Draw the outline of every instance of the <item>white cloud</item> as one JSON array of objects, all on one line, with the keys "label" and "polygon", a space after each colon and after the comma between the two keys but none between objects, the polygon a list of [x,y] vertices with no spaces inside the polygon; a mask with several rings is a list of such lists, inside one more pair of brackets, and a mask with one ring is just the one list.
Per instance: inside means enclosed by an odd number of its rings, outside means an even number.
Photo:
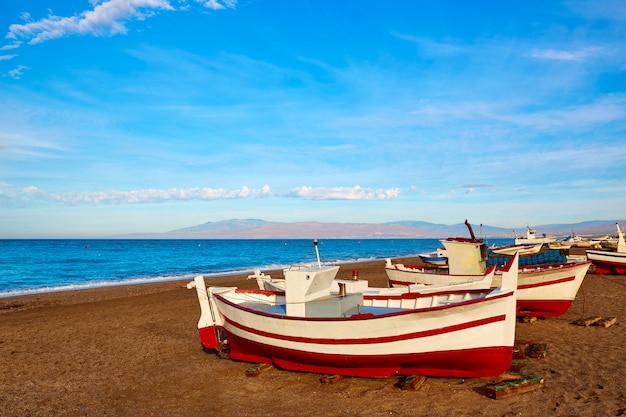
[{"label": "white cloud", "polygon": [[151,189],[124,191],[115,190],[78,193],[74,192],[60,193],[49,193],[35,186],[30,186],[23,188],[23,192],[31,197],[48,202],[67,205],[100,204],[124,204],[156,203],[170,201],[207,200],[250,198],[261,198],[271,195],[270,187],[266,185],[259,189],[250,189],[244,185],[241,189],[230,190],[209,188],[207,187],[178,189],[174,188],[165,190]]},{"label": "white cloud", "polygon": [[375,190],[370,188],[363,188],[358,185],[354,187],[312,187],[304,186],[291,189],[286,195],[288,197],[299,197],[317,200],[361,200],[384,199],[389,199],[398,197],[400,193],[399,188],[385,190],[379,189]]},{"label": "white cloud", "polygon": [[[168,0],[111,0],[107,1],[91,0],[92,10],[85,11],[77,15],[66,17],[52,15],[37,21],[33,21],[29,12],[22,15],[25,24],[11,24],[6,38],[15,40],[24,39],[30,44],[36,44],[70,35],[110,36],[127,33],[126,22],[136,20],[144,20],[154,15],[160,10],[172,11],[176,10]],[[208,8],[214,10],[230,8],[235,8],[237,0],[195,0]],[[19,41],[13,44],[5,46],[1,50],[7,49],[19,46]]]},{"label": "white cloud", "polygon": [[[148,189],[125,191],[116,190],[100,191],[74,192],[51,193],[33,185],[25,187],[21,190],[21,194],[16,193],[7,183],[0,187],[2,195],[6,198],[18,200],[22,203],[32,199],[48,203],[74,206],[83,205],[159,203],[169,201],[244,199],[270,197],[272,193],[269,185],[265,185],[259,189],[253,189],[243,186],[239,189],[229,190],[221,188],[198,187],[196,188]],[[317,200],[379,200],[397,198],[401,192],[399,188],[383,190],[379,189],[363,188],[358,185],[354,187],[298,187],[292,189],[282,197],[292,197]]]},{"label": "white cloud", "polygon": [[202,4],[207,8],[215,10],[220,10],[228,8],[235,8],[237,1],[235,0],[222,0],[224,1],[220,2],[217,0],[196,0],[197,2]]},{"label": "white cloud", "polygon": [[14,55],[0,55],[0,61],[5,60],[9,60],[14,58],[19,55],[15,54],[12,54]]},{"label": "white cloud", "polygon": [[126,33],[127,30],[124,23],[131,20],[142,20],[154,14],[156,10],[174,10],[167,0],[112,0],[96,4],[94,9],[69,17],[63,17],[51,15],[39,21],[28,21],[24,24],[11,24],[7,38],[12,39],[29,39],[30,45],[75,34],[81,35],[110,36],[120,33]]}]

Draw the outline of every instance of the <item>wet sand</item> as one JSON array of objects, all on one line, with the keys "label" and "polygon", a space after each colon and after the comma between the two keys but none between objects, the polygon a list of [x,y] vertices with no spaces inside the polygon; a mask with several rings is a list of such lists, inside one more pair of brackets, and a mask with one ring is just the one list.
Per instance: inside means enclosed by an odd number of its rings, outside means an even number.
[{"label": "wet sand", "polygon": [[[345,378],[334,384],[322,384],[318,375],[272,369],[258,377],[246,377],[249,364],[219,358],[201,349],[196,326],[200,311],[195,290],[186,290],[187,281],[114,287],[0,299],[0,416],[8,416],[382,416],[617,416],[626,415],[626,330],[623,322],[626,318],[626,276],[602,276],[588,273],[572,308],[565,315],[516,325],[516,339],[521,342],[546,343],[548,350],[545,358],[518,360],[528,374],[544,377],[545,385],[542,389],[497,400],[486,397],[481,389],[497,379],[428,378],[418,390],[401,390],[397,385],[399,377],[381,379]],[[342,265],[339,278],[350,278],[354,269],[373,286],[387,286],[383,261]],[[607,328],[572,325],[575,320],[595,315],[617,318],[617,324]],[[256,282],[240,275],[210,279],[211,284],[255,288]]]}]

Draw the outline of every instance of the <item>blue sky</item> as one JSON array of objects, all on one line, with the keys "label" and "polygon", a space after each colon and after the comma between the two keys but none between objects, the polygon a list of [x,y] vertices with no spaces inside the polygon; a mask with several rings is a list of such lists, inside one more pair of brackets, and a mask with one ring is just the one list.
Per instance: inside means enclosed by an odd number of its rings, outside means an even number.
[{"label": "blue sky", "polygon": [[453,225],[464,221],[502,227],[623,219],[626,212],[626,4],[623,0],[491,2],[432,1],[122,0],[58,1],[25,0],[1,3],[0,26],[5,34],[0,46],[0,237],[95,237],[121,233],[158,232],[232,218],[256,218],[270,221],[381,222],[412,219]]}]

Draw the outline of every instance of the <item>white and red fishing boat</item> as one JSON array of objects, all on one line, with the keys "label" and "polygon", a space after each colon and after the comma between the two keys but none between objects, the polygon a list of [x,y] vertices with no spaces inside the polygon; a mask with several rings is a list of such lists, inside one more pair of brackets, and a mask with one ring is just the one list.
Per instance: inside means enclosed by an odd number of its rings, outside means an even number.
[{"label": "white and red fishing boat", "polygon": [[368,295],[361,292],[333,294],[331,288],[339,266],[316,265],[285,270],[284,291],[252,290],[234,288],[206,287],[204,277],[196,277],[189,287],[196,288],[201,310],[198,328],[203,347],[224,352],[231,359],[255,363],[269,363],[286,370],[365,377],[385,377],[395,375],[415,375],[453,377],[476,377],[497,375],[507,370],[511,364],[515,332],[516,298],[518,259],[517,254],[503,271],[500,287],[484,290],[451,291],[428,294],[404,291],[399,294],[382,294]]},{"label": "white and red fishing boat", "polygon": [[[577,293],[591,264],[589,261],[539,265],[519,267],[517,299],[518,314],[526,316],[556,316],[561,315],[568,311],[575,299]],[[413,285],[418,283],[427,284],[449,284],[455,282],[470,282],[476,280],[486,269],[486,245],[479,239],[475,238],[470,225],[466,222],[470,231],[471,239],[461,238],[450,238],[441,241],[448,253],[449,267],[449,273],[443,273],[437,270],[420,267],[413,267],[402,264],[392,264],[389,260],[385,269],[391,286]],[[492,285],[499,285],[499,275],[497,271]]]},{"label": "white and red fishing boat", "polygon": [[[571,306],[592,262],[586,261],[582,262],[575,262],[556,265],[545,265],[519,268],[517,300],[518,316],[535,316],[539,317],[558,316],[567,312]],[[497,273],[494,279],[494,285],[498,285],[500,275]]]},{"label": "white and red fishing boat", "polygon": [[616,224],[618,235],[618,239],[616,251],[588,250],[586,252],[587,259],[591,261],[595,266],[595,272],[599,274],[626,274],[626,243],[624,239],[624,233],[620,228],[618,222]]}]

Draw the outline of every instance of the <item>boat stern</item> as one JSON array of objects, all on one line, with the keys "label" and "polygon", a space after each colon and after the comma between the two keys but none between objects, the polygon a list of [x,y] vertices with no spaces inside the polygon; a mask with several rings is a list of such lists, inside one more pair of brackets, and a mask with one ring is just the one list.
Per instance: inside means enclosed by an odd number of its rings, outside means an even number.
[{"label": "boat stern", "polygon": [[217,289],[213,288],[207,290],[203,276],[200,275],[195,277],[187,286],[188,289],[196,289],[201,311],[200,318],[198,322],[198,329],[201,343],[204,349],[217,349],[222,342],[223,326],[223,319],[216,307],[215,301],[213,298],[213,291],[216,290],[220,292],[233,289]]}]

